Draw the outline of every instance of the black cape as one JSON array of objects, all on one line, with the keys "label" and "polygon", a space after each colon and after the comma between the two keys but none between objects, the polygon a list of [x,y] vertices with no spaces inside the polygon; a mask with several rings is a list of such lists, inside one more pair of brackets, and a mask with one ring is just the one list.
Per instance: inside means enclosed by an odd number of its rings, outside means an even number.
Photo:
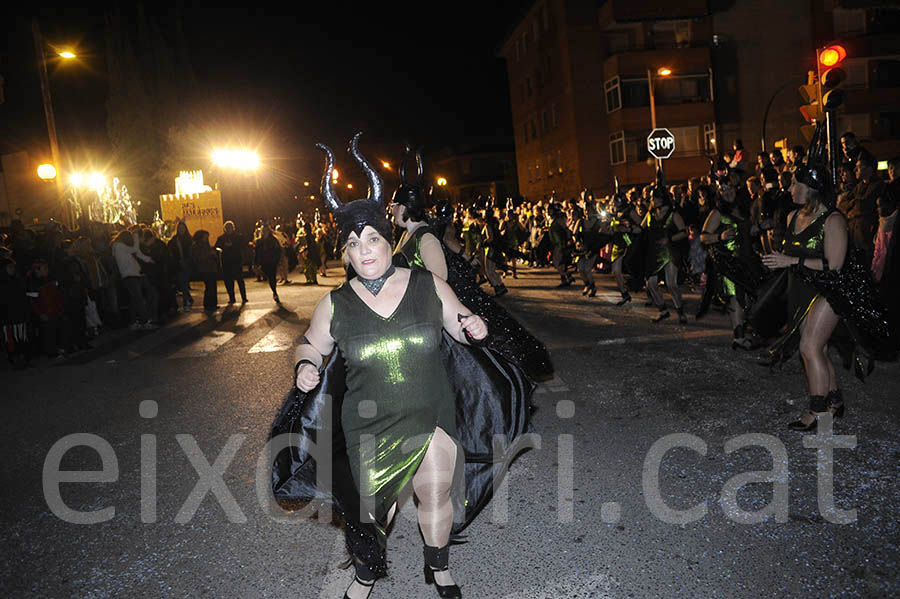
[{"label": "black cape", "polygon": [[[352,556],[366,564],[377,577],[387,573],[384,539],[373,522],[365,522],[360,515],[360,499],[351,474],[341,423],[341,402],[346,389],[344,360],[337,348],[326,359],[319,386],[305,394],[295,387],[289,392],[272,425],[270,439],[284,434],[289,446],[279,451],[273,450],[272,487],[276,500],[289,503],[319,501],[332,505],[344,522],[347,547]],[[491,349],[460,344],[444,332],[441,350],[448,377],[457,399],[457,440],[464,453],[465,505],[454,505],[455,520],[451,531],[455,536],[464,529],[490,500],[495,484],[499,484],[514,458],[528,447],[529,438],[523,435],[532,431],[530,399],[535,386],[522,370]]]}]

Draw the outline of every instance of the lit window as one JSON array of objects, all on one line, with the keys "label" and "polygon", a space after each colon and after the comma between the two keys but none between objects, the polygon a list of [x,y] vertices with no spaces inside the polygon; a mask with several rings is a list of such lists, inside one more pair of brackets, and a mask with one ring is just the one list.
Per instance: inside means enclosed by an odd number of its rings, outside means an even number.
[{"label": "lit window", "polygon": [[556,105],[555,103],[551,105],[551,117],[552,125],[555,129],[559,127],[559,117]]}]

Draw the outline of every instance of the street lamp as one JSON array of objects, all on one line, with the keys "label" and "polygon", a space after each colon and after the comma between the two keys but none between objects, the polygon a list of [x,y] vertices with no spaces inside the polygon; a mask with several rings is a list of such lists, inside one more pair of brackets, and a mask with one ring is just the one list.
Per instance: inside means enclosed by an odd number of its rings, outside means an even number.
[{"label": "street lamp", "polygon": [[[651,116],[651,129],[657,129],[655,102],[655,95],[653,78],[653,74],[650,68],[647,68],[647,75]],[[672,74],[672,70],[667,67],[661,67],[657,69],[657,77],[667,77]]]},{"label": "street lamp", "polygon": [[438,177],[437,180],[437,184],[442,187],[447,185],[447,179],[443,177]]},{"label": "street lamp", "polygon": [[77,58],[77,55],[72,52],[68,50],[63,50],[65,51],[59,51],[57,52],[58,56],[59,56],[65,59],[72,59]]},{"label": "street lamp", "polygon": [[386,169],[390,170],[391,166],[389,162],[387,161],[382,161],[382,166]]},{"label": "street lamp", "polygon": [[57,170],[54,165],[45,163],[38,166],[37,173],[39,178],[45,181],[54,179],[57,175]]},{"label": "street lamp", "polygon": [[217,149],[212,152],[212,159],[215,165],[222,168],[229,168],[244,171],[255,171],[259,169],[260,165],[260,160],[258,154],[252,150],[234,149]]}]

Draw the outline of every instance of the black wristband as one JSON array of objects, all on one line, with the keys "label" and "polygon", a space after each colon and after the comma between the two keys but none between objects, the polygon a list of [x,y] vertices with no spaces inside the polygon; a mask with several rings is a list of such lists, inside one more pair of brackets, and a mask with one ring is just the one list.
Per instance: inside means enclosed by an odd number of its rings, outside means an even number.
[{"label": "black wristband", "polygon": [[297,375],[300,367],[304,364],[309,364],[314,366],[318,370],[319,367],[312,361],[308,359],[301,359],[295,364],[294,369],[294,381],[296,382]]}]

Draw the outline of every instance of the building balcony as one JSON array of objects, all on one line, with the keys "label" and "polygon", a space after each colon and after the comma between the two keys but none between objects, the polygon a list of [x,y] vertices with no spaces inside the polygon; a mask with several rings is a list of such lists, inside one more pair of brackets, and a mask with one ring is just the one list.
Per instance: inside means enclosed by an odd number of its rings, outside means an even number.
[{"label": "building balcony", "polygon": [[666,67],[672,70],[672,75],[676,77],[683,74],[707,73],[711,67],[710,48],[702,47],[679,48],[646,50],[636,50],[624,52],[611,56],[604,61],[604,76],[607,80],[617,75],[621,77],[636,76],[645,76],[648,68],[654,73],[661,67]]},{"label": "building balcony", "polygon": [[655,0],[607,0],[599,7],[599,25],[605,29],[621,24],[652,21],[691,19],[701,18],[709,15],[708,0],[683,0],[679,2],[662,3]]}]

